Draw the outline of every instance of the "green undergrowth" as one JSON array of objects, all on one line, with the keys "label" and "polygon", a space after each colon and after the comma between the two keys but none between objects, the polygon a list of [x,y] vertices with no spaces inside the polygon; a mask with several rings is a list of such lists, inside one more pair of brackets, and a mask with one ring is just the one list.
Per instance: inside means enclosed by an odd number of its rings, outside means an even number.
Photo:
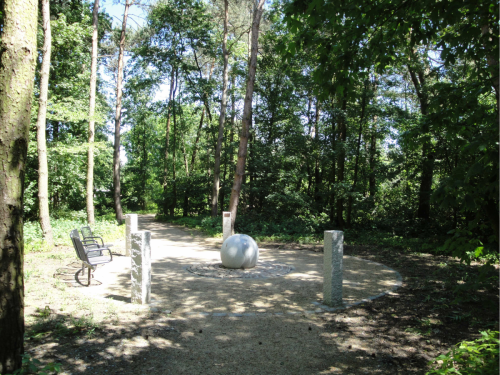
[{"label": "green undergrowth", "polygon": [[[261,242],[278,242],[308,244],[317,244],[323,242],[324,231],[335,229],[330,226],[325,217],[309,218],[302,217],[290,218],[279,221],[263,220],[263,218],[252,215],[239,215],[235,225],[235,232],[240,233],[246,233]],[[434,252],[440,245],[437,239],[407,238],[390,233],[370,228],[371,229],[344,229],[345,243],[349,245],[367,245],[387,247],[416,252]],[[208,216],[180,217],[157,215],[158,220],[193,228],[213,237],[222,237],[222,221],[220,217],[212,218]]]},{"label": "green undergrowth", "polygon": [[43,365],[40,361],[36,359],[32,359],[30,355],[26,354],[22,354],[22,367],[11,374],[4,374],[7,375],[25,375],[29,374],[44,375],[59,373],[61,370],[61,364],[57,363],[51,362],[45,365]]},{"label": "green undergrowth", "polygon": [[480,333],[482,337],[474,341],[464,341],[459,343],[447,353],[439,356],[428,364],[434,368],[426,374],[428,375],[445,374],[455,374],[472,375],[487,374],[495,375],[499,373],[499,331],[485,331]]},{"label": "green undergrowth", "polygon": [[[83,226],[87,226],[86,216],[83,216],[77,212],[73,217],[51,218],[51,223],[55,246],[60,245],[71,246],[71,241],[69,235],[70,231],[74,229],[79,229]],[[112,241],[118,238],[123,238],[125,235],[125,225],[118,225],[112,214],[95,218],[95,225],[92,226],[92,231],[97,235],[101,236],[107,241]],[[42,233],[39,222],[35,221],[29,221],[24,223],[24,230],[25,252],[39,252],[48,250],[42,238]]]}]

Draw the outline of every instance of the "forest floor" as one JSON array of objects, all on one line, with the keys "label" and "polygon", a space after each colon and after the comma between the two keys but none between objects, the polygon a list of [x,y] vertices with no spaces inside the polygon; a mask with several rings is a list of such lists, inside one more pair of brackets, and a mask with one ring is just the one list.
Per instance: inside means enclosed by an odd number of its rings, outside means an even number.
[{"label": "forest floor", "polygon": [[[150,306],[131,305],[127,269],[118,269],[121,264],[130,263],[124,255],[124,241],[115,242],[113,263],[97,270],[91,287],[83,287],[79,282],[82,277],[72,248],[61,247],[49,253],[30,253],[25,255],[25,313],[27,329],[25,352],[44,363],[57,362],[62,364],[62,374],[369,374],[423,374],[430,369],[428,362],[460,341],[477,339],[481,330],[498,329],[498,288],[476,290],[463,294],[460,302],[452,291],[470,275],[477,272],[477,265],[466,266],[449,257],[403,252],[399,250],[372,246],[344,246],[346,278],[358,278],[345,288],[344,297],[351,303],[378,293],[390,284],[395,272],[382,272],[374,262],[388,266],[402,275],[402,287],[384,296],[340,311],[310,311],[309,303],[321,300],[322,246],[276,243],[260,243],[261,259],[292,265],[296,269],[287,276],[253,280],[204,278],[187,272],[185,267],[197,260],[209,261],[215,259],[221,240],[206,237],[196,231],[143,219],[143,229],[153,230],[153,238],[168,241],[184,253],[184,258],[153,257],[153,302]],[[254,311],[242,317],[236,313]]]}]

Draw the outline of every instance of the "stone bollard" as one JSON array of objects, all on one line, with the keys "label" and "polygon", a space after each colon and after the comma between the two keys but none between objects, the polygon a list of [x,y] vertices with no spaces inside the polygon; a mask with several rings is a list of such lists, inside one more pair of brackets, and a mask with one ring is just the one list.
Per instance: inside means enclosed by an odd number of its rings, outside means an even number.
[{"label": "stone bollard", "polygon": [[229,237],[232,235],[231,232],[231,212],[223,212],[223,242]]},{"label": "stone bollard", "polygon": [[335,231],[324,231],[324,282],[323,287],[324,303],[329,306],[341,306],[343,297],[342,293],[343,271],[343,240],[344,236],[342,231]]},{"label": "stone bollard", "polygon": [[125,252],[125,256],[130,256],[131,254],[131,233],[133,232],[137,232],[138,230],[138,215],[136,214],[127,214],[126,216],[125,214],[126,232]]},{"label": "stone bollard", "polygon": [[131,233],[131,302],[138,304],[149,304],[151,299],[151,249],[150,245],[151,235],[151,231],[140,231]]}]

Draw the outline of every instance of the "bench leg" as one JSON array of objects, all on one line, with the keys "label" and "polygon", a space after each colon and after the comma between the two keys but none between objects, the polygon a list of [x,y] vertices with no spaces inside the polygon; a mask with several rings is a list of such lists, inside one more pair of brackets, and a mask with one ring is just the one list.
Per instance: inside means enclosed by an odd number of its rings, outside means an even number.
[{"label": "bench leg", "polygon": [[91,282],[91,273],[92,269],[90,267],[88,270],[88,282],[87,286],[90,286]]}]

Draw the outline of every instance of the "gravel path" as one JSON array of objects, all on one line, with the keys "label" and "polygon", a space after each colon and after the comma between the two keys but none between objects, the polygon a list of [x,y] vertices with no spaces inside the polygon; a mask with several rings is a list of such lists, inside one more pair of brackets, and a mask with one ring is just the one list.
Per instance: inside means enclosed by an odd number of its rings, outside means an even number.
[{"label": "gravel path", "polygon": [[[149,307],[154,310],[170,310],[174,316],[183,316],[196,314],[222,316],[250,316],[266,314],[304,314],[331,312],[335,310],[322,305],[323,254],[311,251],[261,248],[259,262],[263,265],[252,270],[246,270],[244,277],[204,277],[192,271],[211,267],[220,261],[219,251],[221,240],[191,235],[189,231],[183,228],[164,223],[155,222],[153,215],[139,215],[139,230],[151,230],[152,264],[152,303]],[[354,257],[345,256],[343,290],[345,308],[382,296],[392,291],[401,285],[401,277],[397,272],[381,264]],[[99,268],[95,273],[95,277],[102,285],[79,289],[83,292],[96,297],[111,299],[125,303],[130,303],[130,257],[116,256],[113,262]],[[265,278],[261,273],[271,266],[281,266],[288,266],[293,270],[282,276],[274,276],[270,271]]]}]

